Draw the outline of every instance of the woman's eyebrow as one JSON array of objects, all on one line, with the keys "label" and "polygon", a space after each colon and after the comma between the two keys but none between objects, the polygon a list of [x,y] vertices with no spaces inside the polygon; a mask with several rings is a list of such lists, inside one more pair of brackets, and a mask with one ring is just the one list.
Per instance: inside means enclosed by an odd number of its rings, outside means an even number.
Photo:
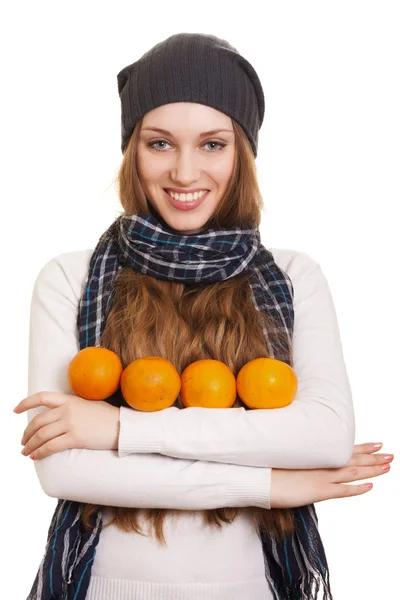
[{"label": "woman's eyebrow", "polygon": [[[227,132],[234,133],[233,130],[221,129],[214,129],[200,134],[199,138],[210,136],[220,132]],[[167,130],[161,128],[153,127],[147,127],[142,129],[142,131],[153,131],[161,133],[165,134],[163,135],[173,136],[173,133],[172,133]]]}]

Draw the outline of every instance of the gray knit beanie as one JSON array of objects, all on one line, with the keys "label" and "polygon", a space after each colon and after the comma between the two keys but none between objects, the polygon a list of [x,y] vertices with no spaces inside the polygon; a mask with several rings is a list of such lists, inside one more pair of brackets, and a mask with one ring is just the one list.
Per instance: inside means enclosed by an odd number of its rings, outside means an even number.
[{"label": "gray knit beanie", "polygon": [[117,76],[119,94],[121,101],[121,150],[124,151],[135,126],[139,119],[158,106],[175,102],[195,102],[210,106],[228,115],[240,124],[250,140],[255,157],[257,156],[258,140],[258,132],[264,119],[265,103],[261,83],[256,72],[250,63],[232,46],[228,42],[213,35],[197,33],[180,33],[172,35],[149,50],[138,60],[122,69]]}]

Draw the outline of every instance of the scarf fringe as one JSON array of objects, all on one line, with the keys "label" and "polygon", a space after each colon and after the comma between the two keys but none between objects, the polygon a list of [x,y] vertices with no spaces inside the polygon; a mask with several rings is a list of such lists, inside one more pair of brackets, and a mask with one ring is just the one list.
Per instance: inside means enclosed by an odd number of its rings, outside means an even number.
[{"label": "scarf fringe", "polygon": [[[298,580],[298,582],[292,586],[287,586],[283,589],[278,589],[277,584],[267,572],[266,577],[274,594],[275,600],[333,600],[333,599],[330,587],[330,581],[329,570],[326,570],[324,573],[318,572],[318,574],[307,572],[306,576]],[[323,590],[323,594],[322,598],[319,597],[320,590]]]}]

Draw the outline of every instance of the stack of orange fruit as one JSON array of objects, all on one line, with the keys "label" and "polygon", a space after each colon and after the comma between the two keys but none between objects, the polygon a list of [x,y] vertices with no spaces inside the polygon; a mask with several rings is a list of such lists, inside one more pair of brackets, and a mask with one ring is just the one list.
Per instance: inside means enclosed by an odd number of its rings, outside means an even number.
[{"label": "stack of orange fruit", "polygon": [[118,355],[110,350],[102,347],[88,347],[78,352],[69,364],[68,377],[72,390],[78,395],[89,400],[104,400],[114,393],[120,388],[125,401],[134,409],[142,411],[157,411],[172,406],[180,393],[184,407],[229,408],[234,405],[237,395],[248,408],[280,408],[292,403],[298,388],[298,382],[294,369],[283,361],[271,358],[260,358],[249,361],[240,370],[236,378],[230,368],[221,361],[213,359],[204,359],[195,361],[186,367],[181,375],[170,361],[158,356],[148,356],[134,360],[124,369]]}]

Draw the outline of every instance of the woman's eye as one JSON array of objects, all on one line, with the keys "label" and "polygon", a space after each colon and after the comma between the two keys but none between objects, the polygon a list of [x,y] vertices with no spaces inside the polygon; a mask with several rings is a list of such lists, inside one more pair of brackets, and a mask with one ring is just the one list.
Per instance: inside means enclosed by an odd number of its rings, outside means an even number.
[{"label": "woman's eye", "polygon": [[[218,147],[214,147],[209,150],[209,152],[213,152],[220,151],[227,145],[216,141],[209,141],[204,144],[204,146],[211,145],[215,145]],[[153,148],[158,151],[164,151],[164,147],[160,148],[161,147],[157,147],[157,144],[165,144],[170,145],[164,140],[157,140],[152,142],[151,142],[147,145],[152,148]]]},{"label": "woman's eye", "polygon": [[158,148],[154,145],[159,144],[166,144],[168,143],[163,140],[159,140],[149,143],[149,147],[153,147],[157,150],[163,150],[160,148]]},{"label": "woman's eye", "polygon": [[215,148],[210,151],[218,151],[223,149],[226,145],[216,141],[209,141],[211,142],[207,142],[206,145],[209,144],[214,144],[218,146],[218,148]]}]

